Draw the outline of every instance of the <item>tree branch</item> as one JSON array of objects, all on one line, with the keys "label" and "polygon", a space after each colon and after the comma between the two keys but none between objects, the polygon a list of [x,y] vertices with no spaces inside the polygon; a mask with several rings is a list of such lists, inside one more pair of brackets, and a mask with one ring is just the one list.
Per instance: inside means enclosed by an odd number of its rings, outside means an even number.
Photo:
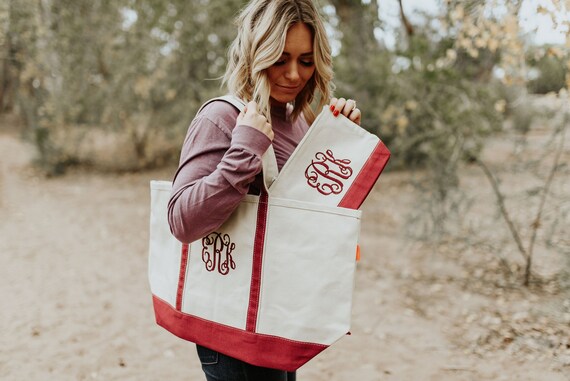
[{"label": "tree branch", "polygon": [[506,208],[504,197],[500,190],[499,185],[497,181],[487,166],[478,158],[474,162],[479,165],[487,177],[491,184],[494,192],[497,198],[501,213],[503,216],[507,224],[519,251],[525,260],[525,262],[528,262],[528,255],[522,243],[522,241],[514,224]]},{"label": "tree branch", "polygon": [[524,282],[525,286],[528,286],[530,280],[533,252],[538,229],[541,223],[542,214],[547,196],[555,174],[558,168],[560,160],[564,147],[566,128],[569,118],[566,112],[563,122],[562,129],[562,134],[552,167],[546,182],[544,188],[540,201],[536,217],[532,224],[532,234],[528,248],[527,257],[527,261],[525,271],[525,278]]},{"label": "tree branch", "polygon": [[402,21],[406,30],[407,34],[409,37],[414,35],[414,28],[406,16],[404,11],[403,6],[402,0],[398,0],[400,8],[400,12]]}]

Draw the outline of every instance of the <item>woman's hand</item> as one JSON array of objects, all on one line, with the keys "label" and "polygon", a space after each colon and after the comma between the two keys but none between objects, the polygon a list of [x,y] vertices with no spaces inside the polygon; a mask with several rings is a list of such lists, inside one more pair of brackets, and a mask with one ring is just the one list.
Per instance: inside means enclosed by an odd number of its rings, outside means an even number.
[{"label": "woman's hand", "polygon": [[267,136],[271,140],[273,141],[274,133],[270,124],[264,116],[257,111],[257,106],[256,102],[252,101],[247,104],[242,112],[238,115],[237,120],[237,124],[241,124],[246,125],[258,130]]},{"label": "woman's hand", "polygon": [[341,114],[341,113],[356,124],[360,125],[361,121],[361,112],[356,106],[356,102],[351,99],[339,98],[341,99],[332,98],[330,104],[330,109],[335,117]]}]

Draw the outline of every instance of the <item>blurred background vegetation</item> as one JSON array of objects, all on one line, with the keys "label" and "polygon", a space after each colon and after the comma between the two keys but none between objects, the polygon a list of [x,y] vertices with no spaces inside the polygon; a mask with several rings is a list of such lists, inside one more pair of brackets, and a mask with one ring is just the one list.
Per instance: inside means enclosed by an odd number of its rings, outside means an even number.
[{"label": "blurred background vegetation", "polygon": [[[0,113],[17,113],[25,124],[25,137],[34,143],[38,151],[38,164],[50,175],[62,173],[71,165],[84,165],[112,171],[138,170],[175,162],[187,127],[198,106],[208,98],[222,93],[219,80],[225,68],[227,47],[235,35],[235,27],[231,21],[245,2],[237,0],[162,1],[154,0],[5,0],[0,7]],[[355,98],[364,112],[363,126],[381,136],[394,152],[390,168],[413,167],[431,168],[438,177],[453,183],[459,161],[476,158],[487,135],[501,129],[503,120],[520,94],[558,92],[568,85],[568,44],[557,47],[534,46],[521,31],[517,19],[523,1],[440,1],[438,14],[425,14],[411,22],[405,11],[406,0],[400,1],[401,27],[393,30],[396,43],[389,47],[377,36],[388,29],[381,17],[384,1],[320,0],[334,47],[337,95]],[[537,9],[563,24],[566,6],[563,2],[553,1],[553,7]],[[448,183],[438,191],[445,197]]]}]

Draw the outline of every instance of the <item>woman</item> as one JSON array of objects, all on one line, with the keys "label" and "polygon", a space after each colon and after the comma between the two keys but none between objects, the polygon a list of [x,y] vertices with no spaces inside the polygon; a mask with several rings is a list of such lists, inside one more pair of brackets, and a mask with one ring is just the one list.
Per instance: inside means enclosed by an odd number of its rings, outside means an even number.
[{"label": "woman", "polygon": [[[224,223],[247,193],[259,193],[261,182],[261,156],[272,143],[276,156],[278,168],[281,169],[316,117],[310,105],[318,94],[318,111],[327,103],[331,95],[332,66],[330,48],[322,21],[312,0],[251,0],[238,17],[238,35],[230,47],[228,66],[224,77],[229,93],[249,102],[241,114],[231,105],[222,101],[215,101],[205,106],[192,122],[183,146],[179,166],[174,178],[172,193],[168,209],[168,217],[172,232],[177,239],[183,242],[192,242],[214,231]],[[251,365],[197,345],[198,354],[208,381],[220,380],[245,381],[295,380],[295,374]],[[343,114],[356,123],[360,124],[361,114],[353,100],[331,98],[329,107],[334,116]]]}]

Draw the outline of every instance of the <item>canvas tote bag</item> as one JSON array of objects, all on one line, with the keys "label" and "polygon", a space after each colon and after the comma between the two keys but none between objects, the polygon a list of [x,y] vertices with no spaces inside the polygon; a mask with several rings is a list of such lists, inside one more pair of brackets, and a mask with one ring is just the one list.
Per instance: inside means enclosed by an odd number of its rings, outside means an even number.
[{"label": "canvas tote bag", "polygon": [[[264,188],[260,196],[246,195],[230,218],[216,231],[192,243],[182,244],[171,235],[167,219],[167,205],[170,197],[171,182],[151,181],[151,200],[149,278],[157,323],[177,336],[255,365],[291,371],[295,370],[349,332],[355,265],[355,249],[359,237],[361,212],[353,209],[289,198],[284,189],[278,198],[272,193],[275,184],[286,184],[280,180],[285,171],[278,175],[274,152],[271,147],[263,157]],[[235,99],[224,98],[240,109],[244,106],[237,103]],[[296,160],[296,150],[288,161]]]}]

